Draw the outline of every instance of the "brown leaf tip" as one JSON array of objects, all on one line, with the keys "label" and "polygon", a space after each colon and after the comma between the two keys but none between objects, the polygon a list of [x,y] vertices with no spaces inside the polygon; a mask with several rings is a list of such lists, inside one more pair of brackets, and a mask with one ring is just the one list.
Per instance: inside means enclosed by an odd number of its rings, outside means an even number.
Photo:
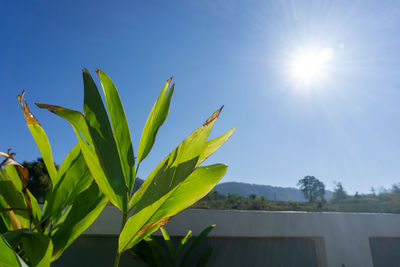
[{"label": "brown leaf tip", "polygon": [[97,67],[95,71],[98,75],[100,71]]},{"label": "brown leaf tip", "polygon": [[24,100],[25,90],[23,90],[21,94],[17,96],[17,98],[24,113],[24,116],[27,124],[35,124],[40,125],[39,123],[34,116],[30,111],[28,107],[27,102],[28,101]]},{"label": "brown leaf tip", "polygon": [[224,107],[224,105],[222,105],[220,109],[219,109],[210,116],[212,117],[209,117],[203,125],[204,126],[208,125],[209,124],[219,117],[219,115]]},{"label": "brown leaf tip", "polygon": [[36,103],[34,104],[40,108],[44,108],[47,109],[51,112],[56,113],[56,112],[64,109],[63,107],[55,105],[44,104],[38,103]]}]

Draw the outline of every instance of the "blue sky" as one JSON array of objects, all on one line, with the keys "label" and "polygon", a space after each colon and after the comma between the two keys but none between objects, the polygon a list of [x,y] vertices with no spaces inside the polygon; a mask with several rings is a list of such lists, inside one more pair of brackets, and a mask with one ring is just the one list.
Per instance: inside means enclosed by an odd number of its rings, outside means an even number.
[{"label": "blue sky", "polygon": [[[333,187],[333,181],[340,181],[349,192],[369,192],[370,188],[388,187],[400,181],[400,89],[400,3],[395,1],[157,1],[0,1],[1,40],[0,45],[0,118],[2,129],[0,135],[0,152],[12,147],[19,161],[36,159],[40,155],[26,126],[15,96],[25,89],[29,106],[48,134],[56,162],[60,163],[77,140],[70,126],[54,115],[34,107],[33,102],[49,103],[82,110],[83,92],[81,69],[86,67],[93,73],[97,67],[108,73],[118,88],[124,104],[136,149],[147,116],[164,82],[173,74],[176,85],[170,115],[160,131],[155,147],[141,168],[140,175],[143,179],[154,166],[191,132],[202,124],[206,118],[223,104],[225,108],[211,135],[217,136],[237,125],[237,130],[233,136],[208,162],[222,162],[231,166],[223,180],[294,187],[299,179],[307,175],[313,175],[324,182],[329,190]],[[334,53],[324,72],[324,78],[306,85],[294,80],[290,72],[290,65],[297,51],[304,49],[318,50],[328,48]]]}]

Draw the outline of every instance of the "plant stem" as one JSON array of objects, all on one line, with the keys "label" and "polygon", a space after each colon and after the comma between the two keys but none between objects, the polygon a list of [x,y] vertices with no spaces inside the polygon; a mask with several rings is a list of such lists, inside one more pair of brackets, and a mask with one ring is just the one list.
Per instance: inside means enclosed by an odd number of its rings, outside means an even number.
[{"label": "plant stem", "polygon": [[135,173],[135,177],[139,177],[137,175],[139,169],[140,163],[141,162],[138,162]]},{"label": "plant stem", "polygon": [[[118,267],[121,254],[119,251],[118,244],[117,245],[117,249],[114,263],[114,267]],[[128,216],[128,212],[124,213],[123,214],[122,220],[120,234],[122,231],[122,230],[124,227],[126,223]]]}]

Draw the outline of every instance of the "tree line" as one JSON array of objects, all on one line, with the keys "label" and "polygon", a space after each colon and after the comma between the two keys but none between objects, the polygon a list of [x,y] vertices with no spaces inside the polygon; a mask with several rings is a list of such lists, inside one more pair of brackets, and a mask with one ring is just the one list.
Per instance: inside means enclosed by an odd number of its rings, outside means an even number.
[{"label": "tree line", "polygon": [[[375,212],[400,213],[400,184],[393,185],[392,188],[378,193],[372,189],[370,194],[360,194],[357,192],[353,195],[348,194],[340,182],[335,183],[333,195],[329,201],[325,199],[326,192],[324,183],[313,176],[306,176],[298,181],[297,186],[308,202],[288,201],[275,201],[266,199],[264,196],[258,196],[254,194],[244,197],[234,194],[223,195],[216,191],[211,192],[191,207],[193,208],[218,209],[258,210],[279,211],[324,211],[347,212]],[[38,158],[37,160],[32,162],[24,161],[23,164],[29,171],[29,180],[28,187],[31,192],[38,200],[42,204],[47,193],[51,187],[51,181],[42,159]]]},{"label": "tree line", "polygon": [[271,211],[299,211],[322,212],[365,212],[388,213],[400,213],[400,184],[393,185],[391,189],[376,194],[375,190],[371,190],[370,194],[360,194],[357,192],[353,195],[348,195],[343,186],[340,182],[335,183],[334,191],[331,200],[325,200],[325,184],[313,176],[306,176],[298,181],[298,187],[308,202],[288,201],[277,201],[269,200],[262,196],[258,196],[253,194],[247,197],[243,197],[235,194],[229,194],[225,195],[221,194],[216,191],[211,192],[205,197],[193,206],[193,208],[214,209],[262,210]]}]

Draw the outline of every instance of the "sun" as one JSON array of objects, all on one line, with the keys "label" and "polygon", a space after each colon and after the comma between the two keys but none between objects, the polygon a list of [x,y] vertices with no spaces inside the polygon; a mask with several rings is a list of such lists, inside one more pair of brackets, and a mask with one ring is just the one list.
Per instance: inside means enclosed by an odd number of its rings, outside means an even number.
[{"label": "sun", "polygon": [[308,85],[312,84],[325,78],[329,71],[329,67],[333,56],[333,48],[327,47],[323,49],[305,50],[300,50],[292,57],[289,68],[290,75],[293,80],[297,83]]}]

